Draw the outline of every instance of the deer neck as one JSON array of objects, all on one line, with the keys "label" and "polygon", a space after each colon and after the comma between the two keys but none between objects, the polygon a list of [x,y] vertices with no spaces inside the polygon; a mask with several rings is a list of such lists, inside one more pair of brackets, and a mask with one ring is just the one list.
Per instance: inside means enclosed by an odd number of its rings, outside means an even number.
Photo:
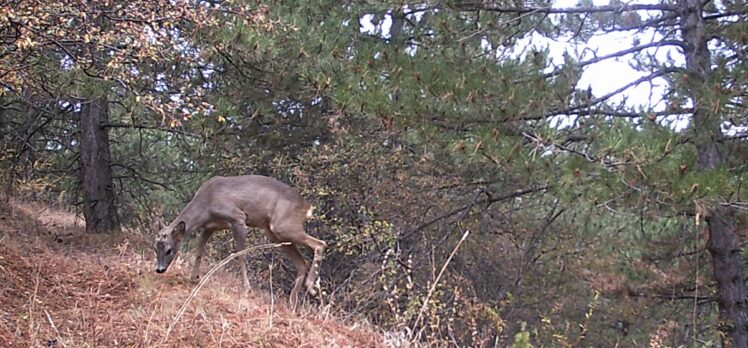
[{"label": "deer neck", "polygon": [[173,227],[181,221],[185,222],[185,235],[189,235],[196,229],[204,225],[207,221],[207,216],[206,211],[203,207],[202,209],[198,203],[196,205],[194,201],[188,204],[180,213],[175,219],[172,223]]}]

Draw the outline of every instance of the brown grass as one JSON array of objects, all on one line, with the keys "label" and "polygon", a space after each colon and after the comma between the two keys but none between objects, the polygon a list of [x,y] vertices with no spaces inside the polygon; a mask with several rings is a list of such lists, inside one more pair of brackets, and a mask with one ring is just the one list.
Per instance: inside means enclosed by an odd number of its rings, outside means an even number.
[{"label": "brown grass", "polygon": [[12,202],[7,206],[0,206],[0,346],[7,347],[318,347],[381,347],[383,338],[367,325],[346,322],[310,303],[293,314],[287,307],[285,294],[272,294],[258,290],[242,296],[241,283],[234,275],[219,271],[194,297],[167,337],[166,332],[195,285],[188,282],[182,261],[163,275],[153,274],[148,241],[140,234],[126,231],[117,236],[90,236],[82,232],[82,223],[71,214],[32,203]]}]

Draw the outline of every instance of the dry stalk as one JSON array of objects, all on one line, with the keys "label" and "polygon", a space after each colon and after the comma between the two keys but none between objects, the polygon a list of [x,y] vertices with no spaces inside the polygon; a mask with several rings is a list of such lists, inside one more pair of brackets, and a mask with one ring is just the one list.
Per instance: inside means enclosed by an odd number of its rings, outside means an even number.
[{"label": "dry stalk", "polygon": [[34,311],[39,289],[40,277],[40,265],[38,265],[35,271],[34,286],[34,290],[29,299],[28,317],[29,327],[29,336],[32,341],[36,340],[36,333],[34,315]]},{"label": "dry stalk", "polygon": [[193,289],[191,293],[185,301],[169,326],[166,333],[159,343],[160,347],[168,338],[172,331],[186,310],[186,309],[192,300],[207,281],[216,271],[223,267],[235,258],[241,256],[243,256],[254,251],[279,247],[285,245],[291,245],[291,243],[285,242],[284,243],[270,244],[265,244],[248,248],[238,252],[232,253],[207,272],[203,278]]},{"label": "dry stalk", "polygon": [[222,345],[228,324],[227,325],[226,320],[221,313],[220,315],[219,313],[219,317],[221,321],[221,334],[219,338],[218,346],[219,348],[223,346]]},{"label": "dry stalk", "polygon": [[270,294],[271,300],[269,309],[268,322],[268,329],[272,329],[273,325],[274,306],[274,302],[273,279],[273,273],[274,257],[271,257],[271,262],[269,265],[269,278]]},{"label": "dry stalk", "polygon": [[[146,324],[146,326],[144,336],[143,343],[146,344],[148,343],[150,328],[152,321],[156,312],[156,308],[155,305],[152,311]],[[159,296],[160,298],[160,293]]]},{"label": "dry stalk", "polygon": [[58,341],[63,347],[67,347],[66,346],[63,339],[62,338],[59,331],[53,321],[48,311],[44,310],[44,314],[45,313],[50,324],[55,333],[56,333]]},{"label": "dry stalk", "polygon": [[[420,309],[416,320],[414,323],[412,332],[416,332],[416,329],[429,302],[437,286],[439,281],[446,269],[451,260],[461,245],[467,237],[471,231],[467,230],[463,235],[445,262],[431,287],[428,292],[423,304]],[[410,338],[414,340],[414,339],[419,336],[423,328],[417,332],[419,333],[414,335]]]}]

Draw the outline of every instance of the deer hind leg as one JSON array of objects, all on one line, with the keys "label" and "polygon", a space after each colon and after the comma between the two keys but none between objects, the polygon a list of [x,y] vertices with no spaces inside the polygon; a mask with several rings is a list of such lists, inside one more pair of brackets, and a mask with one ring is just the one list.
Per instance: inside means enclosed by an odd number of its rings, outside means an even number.
[{"label": "deer hind leg", "polygon": [[212,232],[204,229],[200,234],[198,238],[196,254],[194,263],[193,268],[190,279],[193,283],[199,279],[199,273],[202,257],[204,252],[205,246]]},{"label": "deer hind leg", "polygon": [[289,300],[291,307],[295,309],[298,301],[298,295],[302,286],[308,268],[307,263],[295,245],[284,245],[282,247],[295,266],[297,273],[292,290],[290,294]]},{"label": "deer hind leg", "polygon": [[[246,246],[247,228],[244,221],[236,221],[231,223],[231,228],[234,235],[235,244],[235,248],[236,252],[239,252],[245,250]],[[245,293],[249,292],[250,286],[248,277],[247,272],[247,260],[246,256],[242,256],[238,258],[240,266]]]},{"label": "deer hind leg", "polygon": [[324,251],[327,245],[324,241],[318,239],[308,235],[304,233],[304,242],[301,243],[311,248],[314,252],[314,257],[308,274],[305,283],[307,290],[312,296],[316,296],[316,291],[314,288],[318,275],[318,271],[319,263],[321,262],[324,255]]},{"label": "deer hind leg", "polygon": [[326,244],[325,242],[310,236],[305,233],[303,223],[293,222],[284,222],[277,225],[271,224],[272,232],[278,240],[291,242],[297,245],[306,245],[314,251],[314,258],[306,278],[305,284],[310,295],[315,296],[316,294],[314,287],[317,275],[318,265],[322,258]]},{"label": "deer hind leg", "polygon": [[[282,245],[283,250],[295,266],[297,273],[292,290],[289,297],[289,301],[291,308],[295,309],[298,302],[298,295],[303,284],[305,275],[308,268],[306,261],[295,245]],[[268,229],[266,232],[271,242],[276,243],[280,242],[279,238],[275,236],[273,232]]]}]

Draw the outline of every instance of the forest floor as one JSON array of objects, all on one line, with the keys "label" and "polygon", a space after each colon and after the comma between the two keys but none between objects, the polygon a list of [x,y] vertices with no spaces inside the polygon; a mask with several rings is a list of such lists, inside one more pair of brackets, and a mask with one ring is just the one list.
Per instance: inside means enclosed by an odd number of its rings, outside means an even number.
[{"label": "forest floor", "polygon": [[287,305],[286,295],[277,289],[275,294],[259,288],[244,295],[238,276],[220,269],[197,293],[186,306],[183,315],[177,315],[195,287],[187,278],[189,262],[183,261],[184,253],[166,274],[158,275],[153,271],[155,263],[150,241],[144,233],[125,231],[117,235],[90,235],[83,232],[83,222],[73,214],[41,204],[12,200],[0,203],[0,346],[5,347],[384,347],[383,336],[374,328],[342,313],[330,313],[329,307],[309,302],[294,313]]}]

